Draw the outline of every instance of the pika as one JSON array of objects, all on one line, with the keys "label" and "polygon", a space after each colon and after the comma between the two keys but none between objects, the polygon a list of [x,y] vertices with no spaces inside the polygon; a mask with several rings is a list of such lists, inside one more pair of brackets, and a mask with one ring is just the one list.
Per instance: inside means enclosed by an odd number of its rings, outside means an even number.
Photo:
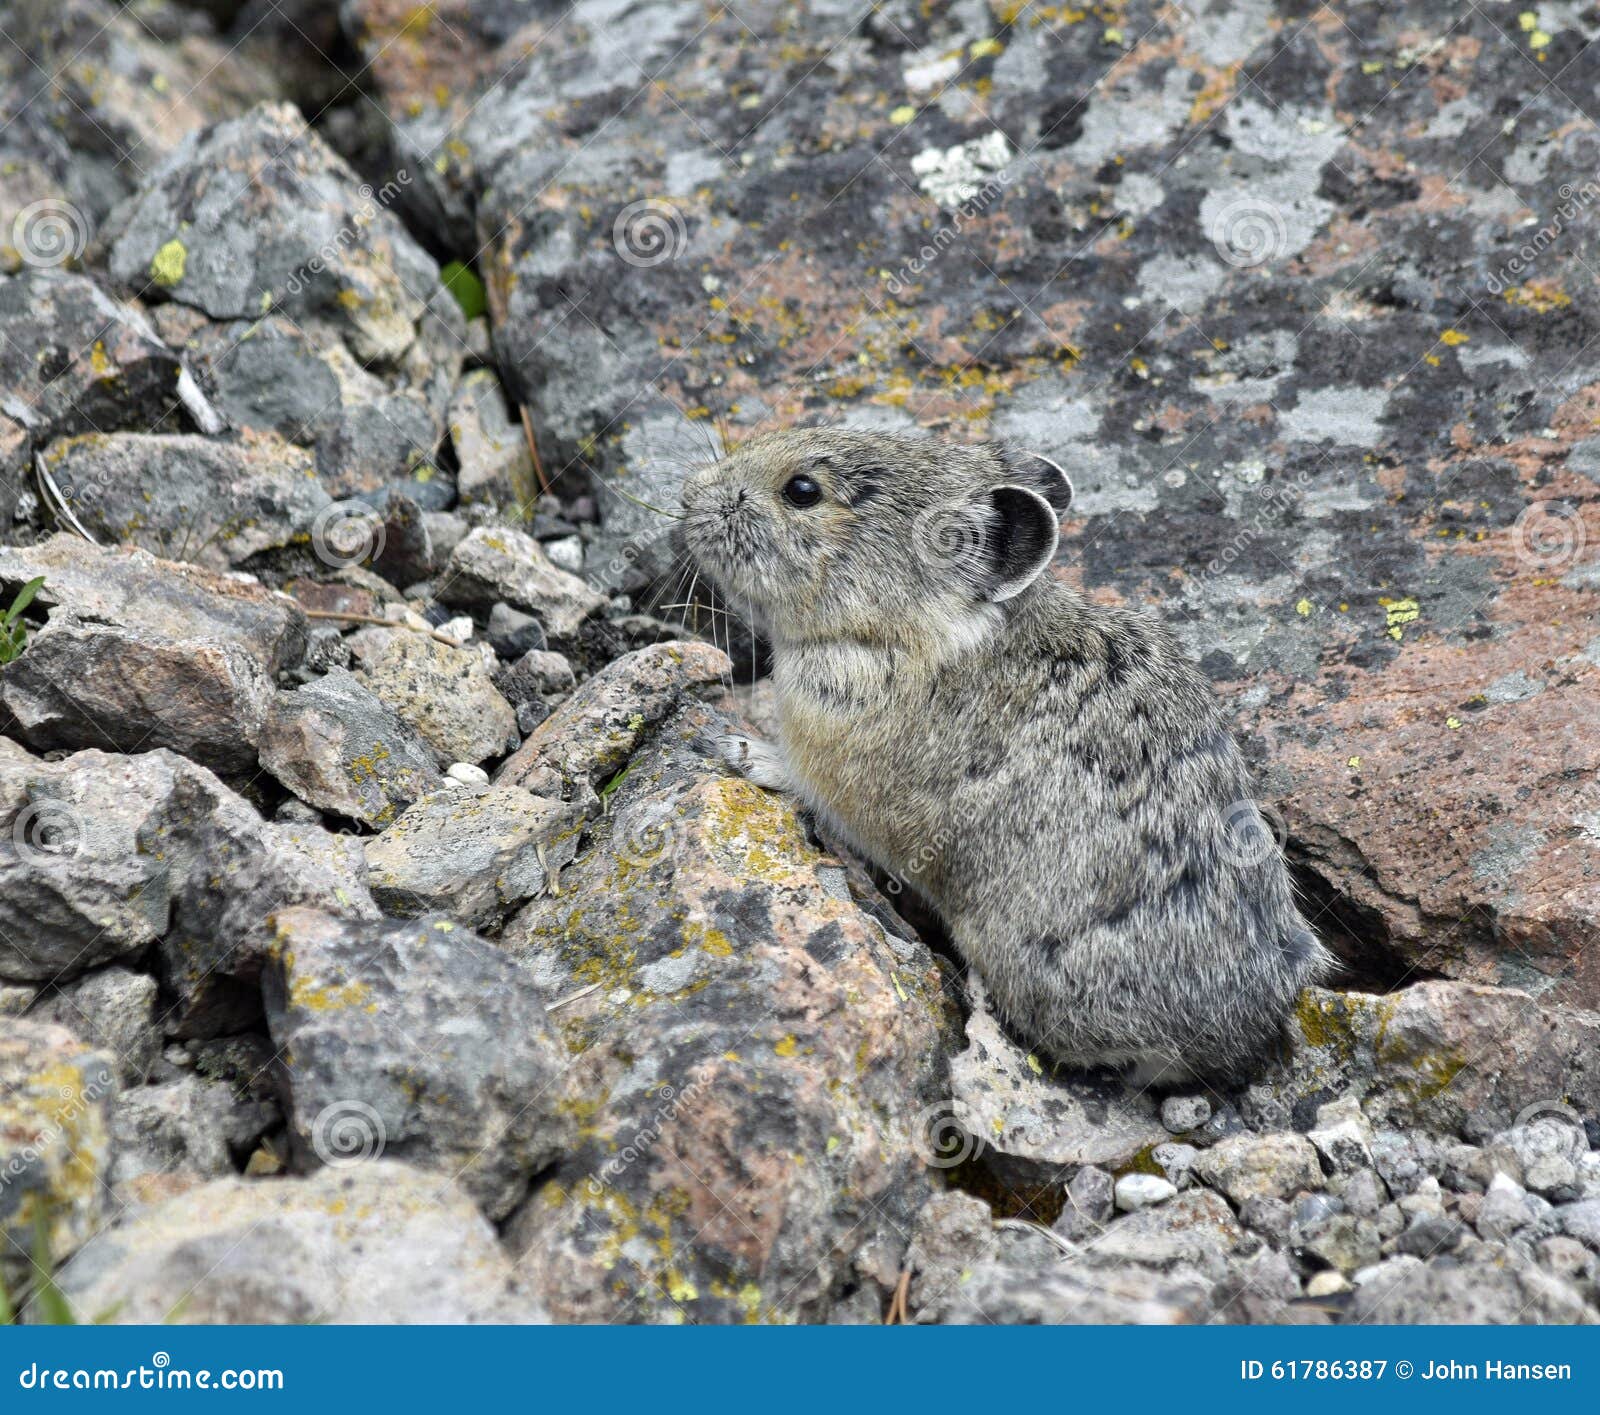
[{"label": "pika", "polygon": [[972,445],[833,428],[765,434],[688,476],[683,489],[684,534],[693,559],[734,602],[756,608],[771,642],[780,742],[723,737],[718,753],[757,785],[793,793],[869,860],[928,900],[1014,1033],[1042,1054],[1070,1067],[1134,1068],[1142,1085],[1241,1077],[1275,1046],[1301,989],[1329,973],[1332,960],[1298,911],[1282,853],[1253,800],[1248,772],[1211,690],[1162,623],[1142,612],[1093,604],[1048,573],[1072,492],[1068,476],[1051,461],[996,445]]}]

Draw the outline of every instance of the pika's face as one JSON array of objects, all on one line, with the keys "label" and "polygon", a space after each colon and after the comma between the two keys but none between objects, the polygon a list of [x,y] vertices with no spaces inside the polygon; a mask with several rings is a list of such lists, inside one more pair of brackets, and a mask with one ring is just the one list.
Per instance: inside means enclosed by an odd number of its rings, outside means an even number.
[{"label": "pika's face", "polygon": [[1058,512],[1071,497],[1066,478],[1053,464],[1008,453],[993,445],[963,446],[926,439],[838,429],[789,430],[756,438],[687,479],[683,495],[687,543],[698,565],[735,601],[760,608],[779,638],[906,642],[982,605],[1015,595],[1043,570],[1056,546]]}]

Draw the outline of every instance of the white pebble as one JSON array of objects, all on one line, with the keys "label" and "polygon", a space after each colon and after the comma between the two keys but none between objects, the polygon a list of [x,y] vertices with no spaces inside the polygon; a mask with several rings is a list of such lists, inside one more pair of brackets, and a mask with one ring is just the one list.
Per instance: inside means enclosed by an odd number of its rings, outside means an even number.
[{"label": "white pebble", "polygon": [[463,785],[476,786],[486,786],[489,782],[489,775],[480,767],[471,763],[459,761],[450,765],[445,773],[447,777]]},{"label": "white pebble", "polygon": [[1125,1212],[1131,1212],[1165,1202],[1176,1195],[1177,1189],[1171,1182],[1158,1176],[1141,1173],[1126,1174],[1117,1180],[1114,1192],[1116,1209]]}]

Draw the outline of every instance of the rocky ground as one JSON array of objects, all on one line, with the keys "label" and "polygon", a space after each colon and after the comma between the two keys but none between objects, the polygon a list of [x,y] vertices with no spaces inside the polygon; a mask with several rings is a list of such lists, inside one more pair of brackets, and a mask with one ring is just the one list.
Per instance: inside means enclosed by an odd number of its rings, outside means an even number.
[{"label": "rocky ground", "polygon": [[[1373,3],[847,4],[310,0],[28,0],[0,16],[0,613],[42,576],[0,680],[0,1275],[27,1320],[49,1272],[81,1321],[1592,1322],[1600,1319],[1600,140],[1600,11],[1577,5]],[[1006,1038],[931,926],[781,800],[727,774],[703,744],[731,716],[767,720],[760,655],[732,624],[678,611],[668,506],[686,465],[755,427],[805,418],[1017,440],[1062,462],[1079,489],[1057,573],[1100,600],[1148,605],[1172,623],[1230,706],[1311,915],[1346,967],[1335,987],[1304,996],[1281,1056],[1248,1087],[1171,1094],[1053,1070]]]}]

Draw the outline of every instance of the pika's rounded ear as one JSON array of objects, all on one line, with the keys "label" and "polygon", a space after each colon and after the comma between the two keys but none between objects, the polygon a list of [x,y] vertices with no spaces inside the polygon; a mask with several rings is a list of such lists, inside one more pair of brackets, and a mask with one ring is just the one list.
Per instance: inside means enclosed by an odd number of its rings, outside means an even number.
[{"label": "pika's rounded ear", "polygon": [[1065,470],[1056,462],[1040,453],[1012,448],[1007,451],[1006,461],[1011,479],[1020,485],[1036,491],[1043,496],[1059,516],[1065,514],[1074,499],[1074,488]]},{"label": "pika's rounded ear", "polygon": [[994,516],[984,539],[982,596],[993,603],[1007,600],[1018,594],[1043,573],[1054,557],[1059,537],[1057,513],[1041,493],[1024,487],[1003,485],[988,493]]}]

